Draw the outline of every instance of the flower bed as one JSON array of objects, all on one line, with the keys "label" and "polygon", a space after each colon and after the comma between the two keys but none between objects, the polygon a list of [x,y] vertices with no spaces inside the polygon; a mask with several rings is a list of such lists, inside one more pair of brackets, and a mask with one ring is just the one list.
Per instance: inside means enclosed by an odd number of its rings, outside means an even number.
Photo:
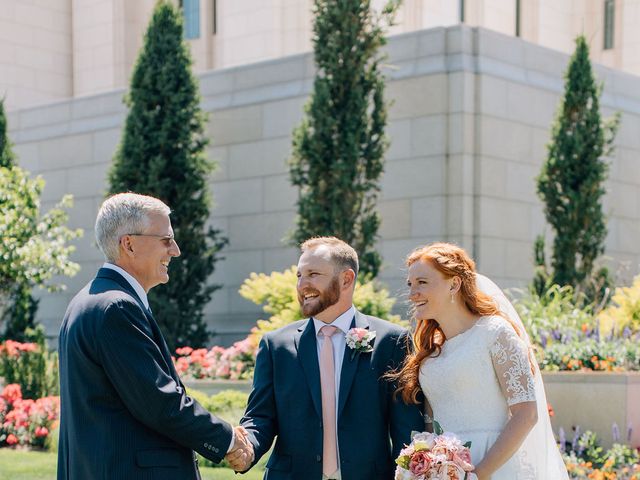
[{"label": "flower bed", "polygon": [[[613,432],[616,442],[607,450],[603,449],[600,445],[596,434],[591,431],[580,432],[579,427],[575,429],[573,437],[569,442],[565,437],[563,431],[560,432],[560,447],[565,464],[571,478],[580,479],[609,480],[640,480],[640,457],[638,450],[620,442],[618,426],[614,424]],[[630,440],[630,430],[627,434],[627,440]]]},{"label": "flower bed", "polygon": [[50,432],[59,418],[59,397],[54,396],[41,398],[36,400],[23,398],[20,386],[16,384],[8,384],[0,394],[0,447],[7,446],[19,446],[44,447]]},{"label": "flower bed", "polygon": [[208,350],[204,348],[196,349],[189,347],[183,347],[176,349],[176,356],[174,360],[177,371],[185,380],[196,379],[212,379],[243,380],[252,378],[255,364],[256,347],[251,338],[234,343],[230,348],[215,346]]}]

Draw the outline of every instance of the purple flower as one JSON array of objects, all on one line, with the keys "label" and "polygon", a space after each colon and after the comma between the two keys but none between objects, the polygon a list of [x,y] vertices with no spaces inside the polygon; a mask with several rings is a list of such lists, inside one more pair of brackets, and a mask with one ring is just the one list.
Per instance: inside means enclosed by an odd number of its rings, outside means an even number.
[{"label": "purple flower", "polygon": [[565,451],[566,445],[566,435],[563,427],[560,427],[559,431],[559,435],[560,449],[563,453]]},{"label": "purple flower", "polygon": [[578,425],[574,427],[574,436],[572,442],[572,449],[573,451],[577,451],[578,442],[580,435],[580,426]]},{"label": "purple flower", "polygon": [[560,341],[562,337],[560,331],[557,329],[553,329],[551,332],[551,334],[552,338],[556,341]]},{"label": "purple flower", "polygon": [[613,442],[615,443],[619,443],[620,439],[620,433],[618,425],[614,422],[612,426],[612,434]]},{"label": "purple flower", "polygon": [[622,333],[622,337],[626,339],[630,338],[632,333],[631,329],[627,326],[628,327],[625,327]]},{"label": "purple flower", "polygon": [[545,333],[541,333],[540,338],[540,343],[543,349],[546,348],[548,340],[548,338],[546,334]]}]

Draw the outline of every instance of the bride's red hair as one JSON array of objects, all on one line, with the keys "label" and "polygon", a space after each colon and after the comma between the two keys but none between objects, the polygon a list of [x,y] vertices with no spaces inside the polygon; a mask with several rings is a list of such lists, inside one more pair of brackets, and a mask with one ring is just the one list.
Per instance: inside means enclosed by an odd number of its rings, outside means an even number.
[{"label": "bride's red hair", "polygon": [[[476,268],[475,263],[463,248],[447,243],[434,243],[416,249],[410,253],[406,260],[407,267],[419,261],[427,262],[448,278],[459,277],[461,281],[460,294],[463,301],[468,310],[474,314],[480,316],[502,315],[496,302],[489,296],[477,289],[476,282]],[[400,370],[396,372],[392,372],[389,376],[398,382],[398,391],[402,396],[404,403],[419,403],[419,397],[421,390],[419,383],[419,373],[421,364],[425,358],[439,355],[446,338],[437,321],[433,319],[417,319],[417,323],[413,338],[413,349],[407,356]],[[507,318],[520,336],[522,332]]]}]

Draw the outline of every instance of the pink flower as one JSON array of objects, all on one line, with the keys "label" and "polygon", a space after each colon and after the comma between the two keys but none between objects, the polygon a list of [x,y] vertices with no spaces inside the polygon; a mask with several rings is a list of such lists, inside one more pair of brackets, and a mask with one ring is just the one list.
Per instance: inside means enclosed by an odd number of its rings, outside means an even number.
[{"label": "pink flower", "polygon": [[46,437],[49,433],[48,429],[46,427],[42,426],[36,428],[35,433],[36,437]]},{"label": "pink flower", "polygon": [[182,356],[190,355],[193,350],[193,348],[186,346],[185,347],[181,347],[176,349],[176,354]]},{"label": "pink flower", "polygon": [[454,451],[452,460],[458,467],[467,472],[473,470],[474,466],[471,462],[471,457],[470,450],[466,448],[463,448],[458,450]]},{"label": "pink flower", "polygon": [[431,468],[432,460],[428,451],[416,451],[412,456],[409,465],[409,469],[413,474],[418,475],[422,475],[428,472],[429,469]]},{"label": "pink flower", "polygon": [[14,445],[18,443],[18,438],[13,434],[9,434],[6,439],[6,443],[9,445]]},{"label": "pink flower", "polygon": [[0,395],[3,399],[7,401],[10,406],[17,400],[21,399],[22,395],[20,385],[16,384],[8,384],[4,389]]}]

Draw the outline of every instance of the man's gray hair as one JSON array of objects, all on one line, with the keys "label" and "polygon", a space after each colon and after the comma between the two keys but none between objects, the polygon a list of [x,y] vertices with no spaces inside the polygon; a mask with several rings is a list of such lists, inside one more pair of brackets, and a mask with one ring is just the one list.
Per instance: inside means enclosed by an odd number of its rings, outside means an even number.
[{"label": "man's gray hair", "polygon": [[149,214],[155,214],[169,215],[171,211],[169,207],[159,199],[149,196],[133,193],[120,193],[107,198],[100,207],[95,224],[95,234],[97,243],[107,261],[114,263],[119,257],[119,243],[122,236],[128,234],[142,234],[150,223]]}]

